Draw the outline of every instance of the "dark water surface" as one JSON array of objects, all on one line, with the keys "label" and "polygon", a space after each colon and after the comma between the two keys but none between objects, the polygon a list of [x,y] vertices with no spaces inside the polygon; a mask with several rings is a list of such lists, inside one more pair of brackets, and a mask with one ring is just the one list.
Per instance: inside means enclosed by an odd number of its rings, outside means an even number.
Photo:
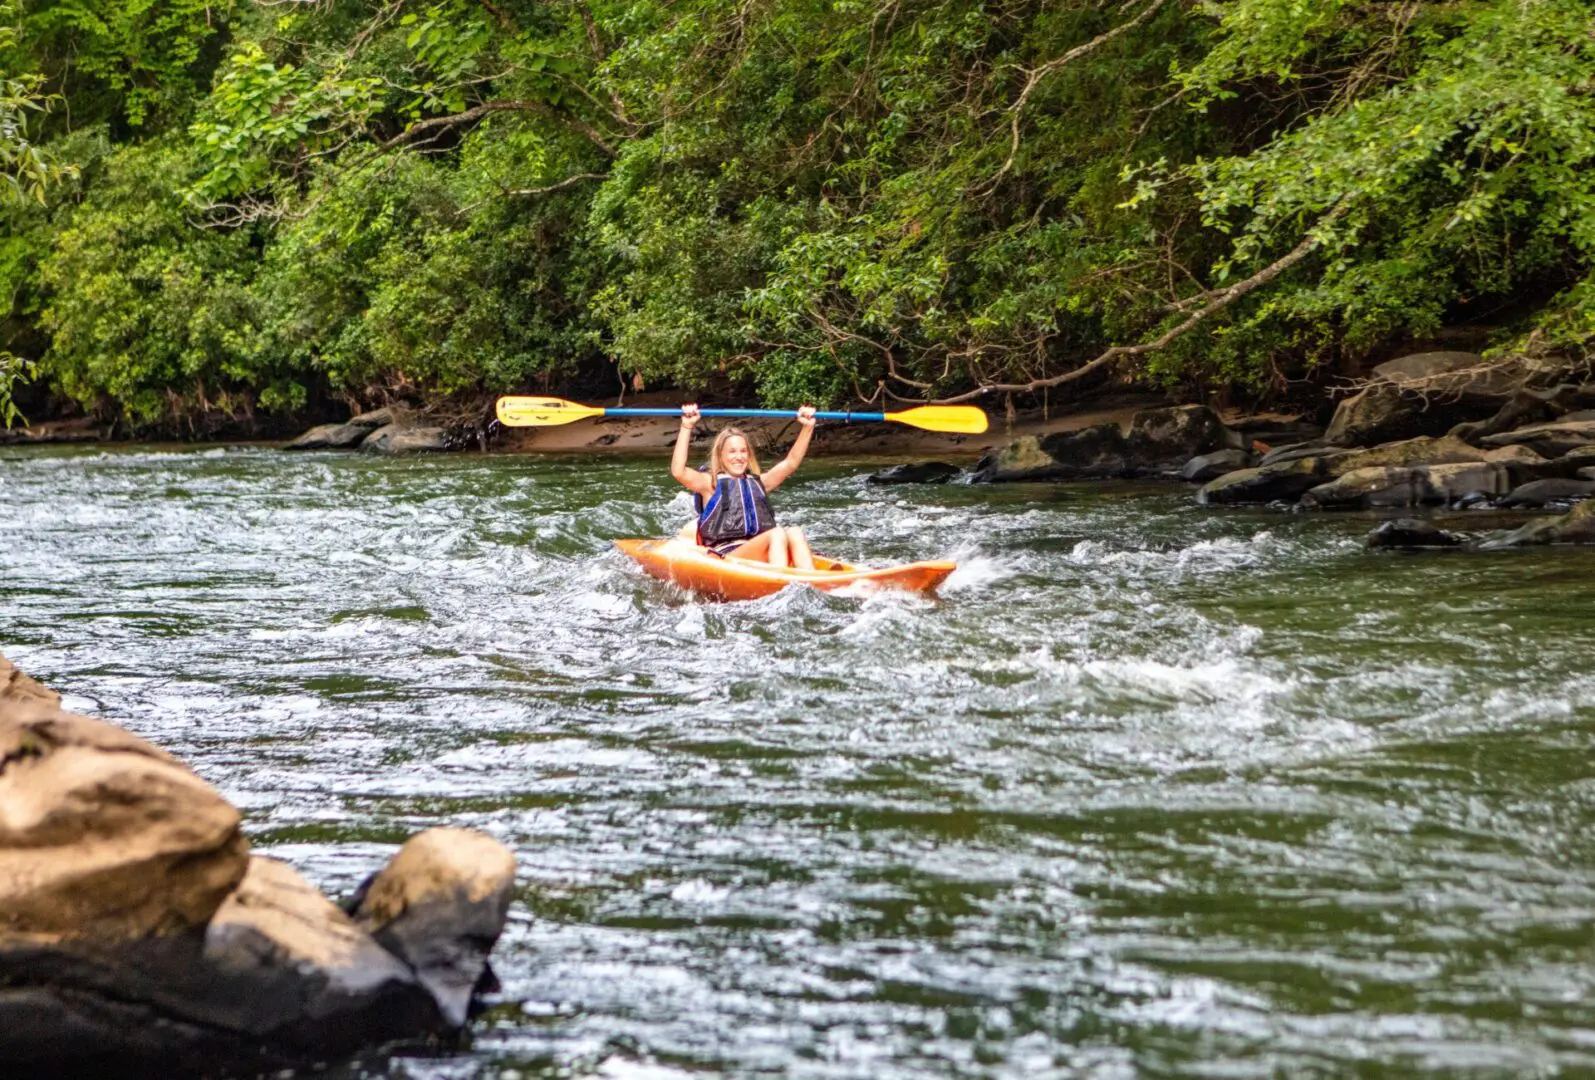
[{"label": "dark water surface", "polygon": [[394,1056],[334,1071],[411,1077],[994,1076],[1590,1075],[1595,1058],[1595,550],[1383,557],[1360,550],[1366,519],[1200,511],[1183,490],[1063,486],[868,488],[866,463],[813,462],[777,499],[826,553],[873,562],[952,556],[962,564],[939,600],[889,595],[860,600],[792,590],[749,605],[702,605],[647,579],[608,548],[612,538],[670,531],[689,514],[658,460],[461,456],[409,461],[238,450],[0,451],[0,649],[79,708],[117,720],[182,756],[244,809],[255,849],[289,860],[330,893],[350,889],[414,830],[445,823],[486,829],[518,852],[521,899],[496,961],[506,991],[465,1052],[444,1058]]}]

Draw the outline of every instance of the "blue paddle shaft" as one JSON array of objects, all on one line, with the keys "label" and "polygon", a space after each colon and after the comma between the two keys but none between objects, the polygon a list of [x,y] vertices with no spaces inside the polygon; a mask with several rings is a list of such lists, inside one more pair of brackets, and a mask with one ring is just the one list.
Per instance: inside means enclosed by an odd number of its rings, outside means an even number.
[{"label": "blue paddle shaft", "polygon": [[[699,410],[699,415],[705,417],[770,417],[796,419],[796,410],[751,409],[741,408],[705,408]],[[624,407],[620,408],[604,408],[603,416],[639,416],[680,417],[681,409]],[[886,415],[882,412],[816,412],[816,419],[835,421],[884,421]]]}]

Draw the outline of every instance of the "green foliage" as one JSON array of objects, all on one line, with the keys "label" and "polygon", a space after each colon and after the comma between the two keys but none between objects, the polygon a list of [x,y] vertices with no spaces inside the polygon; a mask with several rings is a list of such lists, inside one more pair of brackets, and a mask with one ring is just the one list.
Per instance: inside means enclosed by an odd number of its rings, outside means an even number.
[{"label": "green foliage", "polygon": [[8,66],[38,73],[52,90],[68,95],[74,124],[108,122],[136,129],[159,129],[179,119],[205,89],[209,73],[206,51],[229,26],[234,6],[227,0],[74,0],[32,0],[21,6],[18,40],[10,51],[17,57]]},{"label": "green foliage", "polygon": [[248,233],[195,230],[186,216],[181,192],[191,180],[192,156],[179,138],[170,136],[145,145],[117,148],[105,158],[94,186],[95,197],[65,217],[43,269],[43,283],[52,293],[40,319],[53,341],[40,369],[66,393],[91,408],[104,396],[114,400],[136,425],[179,420],[190,412],[247,408],[255,389],[283,404],[303,401],[303,390],[276,364],[253,353],[249,345],[256,314],[248,286],[254,270]]},{"label": "green foliage", "polygon": [[194,190],[201,200],[229,197],[261,187],[270,180],[274,162],[290,149],[306,153],[322,152],[369,115],[377,104],[380,81],[372,77],[343,78],[341,70],[328,72],[319,77],[311,70],[269,60],[259,45],[250,42],[230,57],[197,119],[188,129],[206,171]]},{"label": "green foliage", "polygon": [[[41,91],[42,78],[35,74],[13,74],[0,67],[0,219],[8,226],[0,236],[0,286],[11,299],[2,317],[9,322],[28,283],[26,267],[31,254],[25,223],[38,218],[31,205],[45,206],[50,191],[63,181],[77,178],[76,166],[60,163],[30,139],[29,118],[46,113],[55,99]],[[14,403],[13,388],[33,375],[33,364],[0,346],[0,428],[8,429],[22,418]],[[0,27],[0,56],[14,48],[17,34],[8,27]],[[8,5],[0,7],[0,16],[9,17],[15,13]]]},{"label": "green foliage", "polygon": [[[730,376],[770,403],[942,398],[1001,386],[1031,393],[1068,379],[1111,346],[1163,341],[1099,371],[1199,391],[1226,384],[1260,391],[1329,357],[1357,357],[1462,321],[1489,325],[1503,348],[1528,336],[1575,348],[1595,338],[1595,20],[1585,0],[1479,0],[1447,5],[1250,0],[976,3],[972,0],[822,0],[536,3],[520,0],[249,6],[36,0],[0,50],[7,100],[63,92],[65,105],[28,130],[1,165],[25,187],[48,157],[83,168],[80,201],[64,208],[15,210],[0,266],[14,299],[6,333],[46,379],[90,408],[168,426],[207,411],[291,409],[315,396],[468,395],[539,385],[606,362],[655,384],[697,387]],[[98,152],[64,129],[66,116],[101,133]]]}]

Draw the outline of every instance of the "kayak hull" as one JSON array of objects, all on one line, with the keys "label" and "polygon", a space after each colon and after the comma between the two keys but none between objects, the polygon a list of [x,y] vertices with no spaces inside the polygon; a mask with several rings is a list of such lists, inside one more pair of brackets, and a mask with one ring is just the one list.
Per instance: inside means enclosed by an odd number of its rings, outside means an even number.
[{"label": "kayak hull", "polygon": [[815,571],[775,567],[765,562],[733,558],[717,558],[686,538],[674,537],[667,539],[617,539],[614,545],[652,576],[708,598],[731,601],[750,600],[770,595],[789,585],[804,585],[824,591],[847,590],[865,592],[880,589],[889,589],[925,593],[934,592],[957,566],[951,561],[929,561],[875,569],[864,568],[817,556]]}]

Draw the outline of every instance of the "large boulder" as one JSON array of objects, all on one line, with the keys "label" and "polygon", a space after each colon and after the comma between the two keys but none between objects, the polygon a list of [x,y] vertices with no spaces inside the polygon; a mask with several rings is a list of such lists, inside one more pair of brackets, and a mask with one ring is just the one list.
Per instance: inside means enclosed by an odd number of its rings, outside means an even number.
[{"label": "large boulder", "polygon": [[253,1040],[280,1047],[290,1055],[352,1052],[361,1045],[446,1029],[438,1007],[406,962],[386,949],[286,863],[255,856],[240,887],[229,896],[205,929],[201,969],[187,975],[214,986],[203,1010],[192,1010],[194,1018]]},{"label": "large boulder", "polygon": [[1244,450],[1248,444],[1239,434],[1228,429],[1212,409],[1204,405],[1186,405],[1139,410],[1132,415],[1126,443],[1132,467],[1139,470],[1154,470],[1180,466],[1194,456],[1224,449]]},{"label": "large boulder", "polygon": [[1515,530],[1489,538],[1479,546],[1486,549],[1553,544],[1595,544],[1595,499],[1582,501],[1566,513],[1551,519],[1531,522]]},{"label": "large boulder", "polygon": [[124,730],[32,700],[0,706],[0,934],[50,939],[127,940],[204,924],[244,875],[249,854],[237,811],[221,795],[169,755]]},{"label": "large boulder", "polygon": [[924,483],[944,483],[950,479],[961,474],[963,470],[958,466],[947,462],[934,461],[930,462],[908,463],[890,467],[870,475],[865,482],[875,485],[890,485]]},{"label": "large boulder", "polygon": [[1565,419],[1532,425],[1507,432],[1481,437],[1478,441],[1480,445],[1489,447],[1524,446],[1546,458],[1559,458],[1574,451],[1595,445],[1595,419]]},{"label": "large boulder", "polygon": [[1193,456],[1225,448],[1240,448],[1240,437],[1225,427],[1214,412],[1206,406],[1175,406],[1137,411],[1131,418],[1128,434],[1115,423],[1104,423],[1074,431],[1022,437],[978,461],[970,480],[977,483],[1108,478],[1174,474]]},{"label": "large boulder", "polygon": [[1466,540],[1462,536],[1442,529],[1430,522],[1411,518],[1400,518],[1383,522],[1365,536],[1365,545],[1371,549],[1407,550],[1460,547]]},{"label": "large boulder", "polygon": [[1182,468],[1180,473],[1181,479],[1191,482],[1204,483],[1240,469],[1252,467],[1256,462],[1254,456],[1246,451],[1237,449],[1225,449],[1192,457]]},{"label": "large boulder", "polygon": [[504,925],[513,891],[514,857],[495,839],[465,830],[434,830],[415,837],[371,883],[355,919],[334,905],[286,864],[249,856],[236,808],[170,755],[113,725],[62,712],[54,696],[0,659],[0,1062],[20,1076],[168,1077],[260,1072],[321,1061],[401,1038],[447,1034],[465,1023],[474,989],[490,984],[485,962]]},{"label": "large boulder", "polygon": [[[980,458],[971,476],[972,483],[993,483],[1056,479],[1061,475],[1058,462],[1048,453],[1041,448],[1040,440],[1035,436],[1023,436]],[[1109,425],[1117,436],[1117,425]]]},{"label": "large boulder", "polygon": [[435,828],[411,838],[388,865],[364,885],[355,910],[355,921],[393,954],[404,960],[431,994],[451,1025],[464,1025],[474,990],[488,973],[488,956],[505,923],[514,886],[515,860],[503,845],[483,834],[461,829]]},{"label": "large boulder", "polygon": [[285,450],[348,449],[358,446],[371,432],[370,428],[352,423],[319,425],[308,430],[283,446]]},{"label": "large boulder", "polygon": [[1325,433],[1325,440],[1335,445],[1348,446],[1370,445],[1427,433],[1439,433],[1455,423],[1456,419],[1449,414],[1429,416],[1398,387],[1388,382],[1376,382],[1340,402]]},{"label": "large boulder", "polygon": [[1370,382],[1357,394],[1341,402],[1325,434],[1326,441],[1341,446],[1363,446],[1424,435],[1440,435],[1462,423],[1492,418],[1520,391],[1554,383],[1569,366],[1565,360],[1536,358],[1519,355],[1490,359],[1468,352],[1431,352],[1403,357],[1375,367]]},{"label": "large boulder", "polygon": [[395,408],[385,407],[356,415],[342,424],[324,424],[313,427],[285,445],[284,450],[351,449],[359,447],[375,430],[392,427],[393,431],[389,438],[410,426],[409,413]]},{"label": "large boulder", "polygon": [[432,426],[424,427],[403,427],[397,424],[391,424],[369,433],[360,444],[360,451],[372,453],[400,454],[443,451],[453,449],[453,444],[444,428]]},{"label": "large boulder", "polygon": [[1562,383],[1543,390],[1520,388],[1488,419],[1458,424],[1449,434],[1470,442],[1528,425],[1552,421],[1572,411],[1595,407],[1595,384]]},{"label": "large boulder", "polygon": [[1103,423],[1072,432],[1050,434],[1037,440],[1037,448],[1050,459],[1049,473],[1055,479],[1127,476],[1132,473],[1132,462],[1128,443],[1117,423]]},{"label": "large boulder", "polygon": [[1578,478],[1548,478],[1529,482],[1514,488],[1499,504],[1505,508],[1539,508],[1561,504],[1568,504],[1595,496],[1595,482]]},{"label": "large boulder", "polygon": [[1511,480],[1506,467],[1497,463],[1477,462],[1413,467],[1379,466],[1351,470],[1303,494],[1300,505],[1309,509],[1397,508],[1455,501],[1476,491],[1487,495],[1503,494],[1510,488]]},{"label": "large boulder", "polygon": [[1263,504],[1284,501],[1294,502],[1308,490],[1324,482],[1327,472],[1326,460],[1318,457],[1304,457],[1273,464],[1229,472],[1207,483],[1197,494],[1197,501],[1204,505],[1247,504]]}]

